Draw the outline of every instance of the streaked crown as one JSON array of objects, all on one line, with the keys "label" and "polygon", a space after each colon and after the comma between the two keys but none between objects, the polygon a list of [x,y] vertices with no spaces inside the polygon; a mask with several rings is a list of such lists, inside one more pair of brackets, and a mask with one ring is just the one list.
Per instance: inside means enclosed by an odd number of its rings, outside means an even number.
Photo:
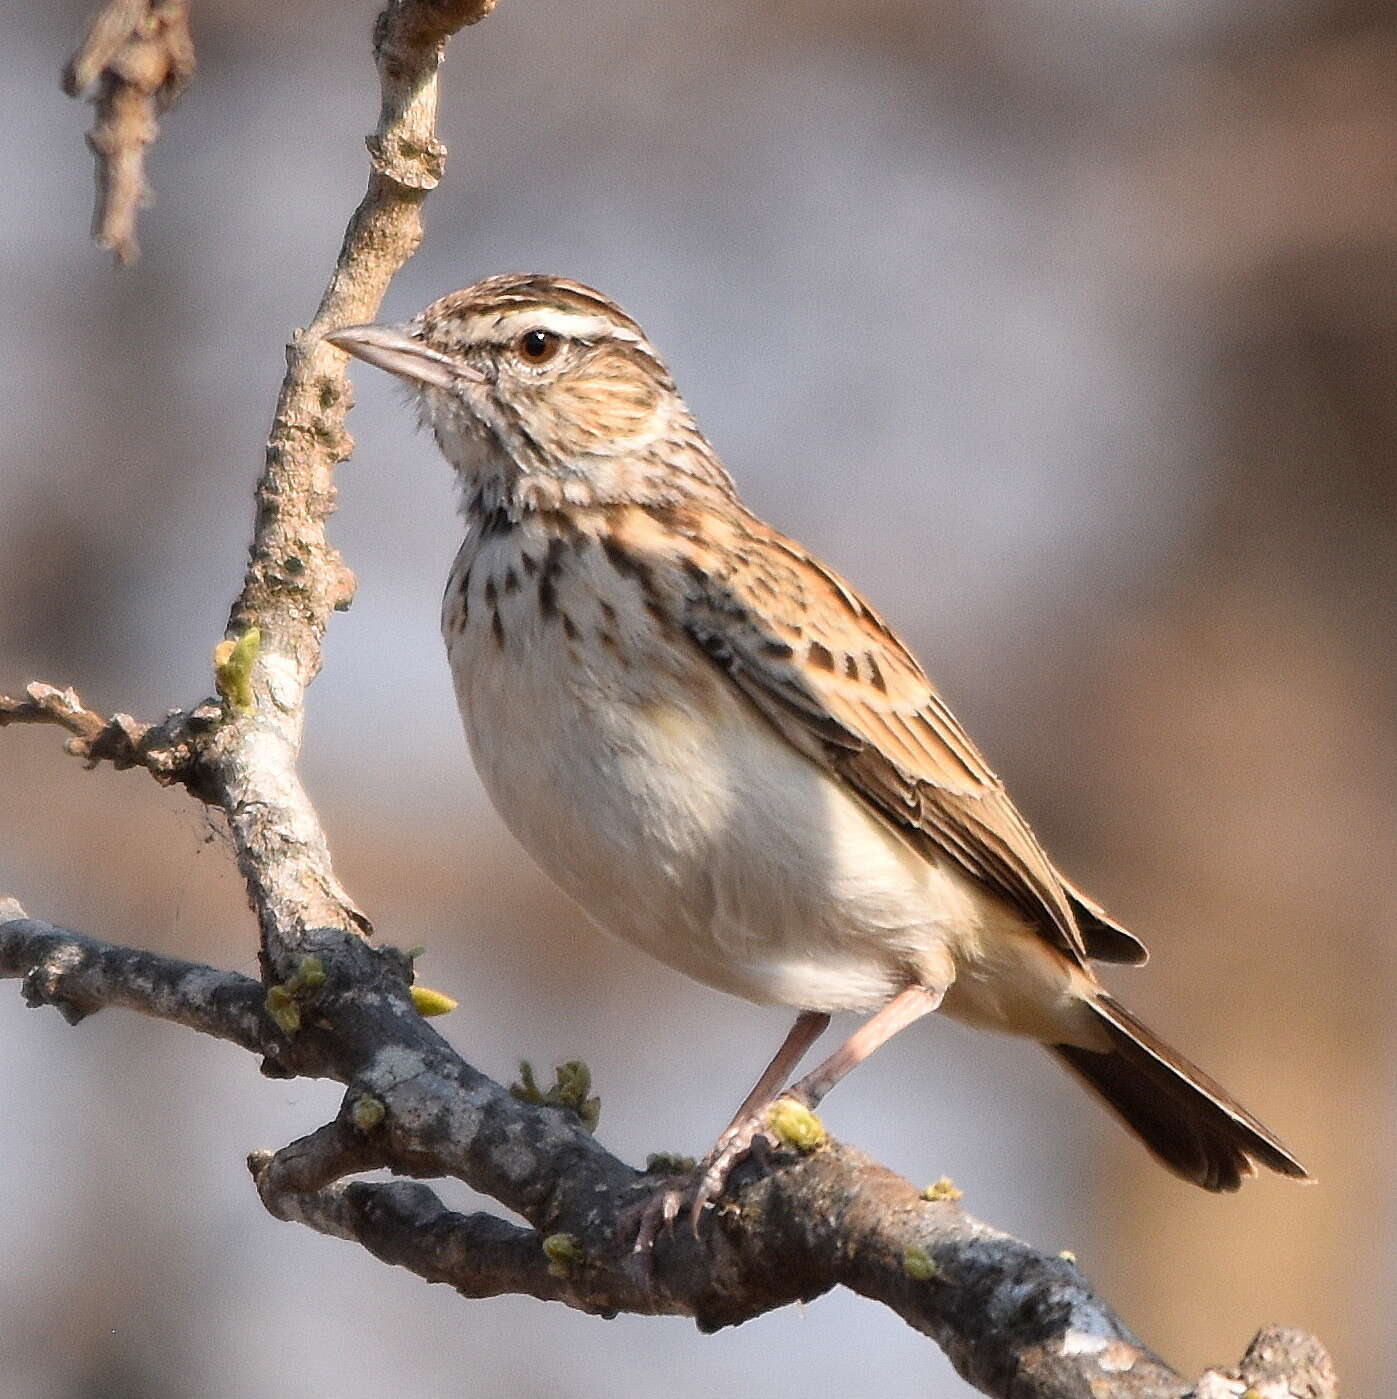
[{"label": "streaked crown", "polygon": [[564,338],[587,342],[611,339],[642,348],[654,368],[666,372],[639,325],[614,301],[584,284],[538,274],[506,274],[487,278],[463,290],[446,295],[423,311],[412,323],[427,341],[448,352],[485,347],[504,352],[520,334],[539,328]]}]

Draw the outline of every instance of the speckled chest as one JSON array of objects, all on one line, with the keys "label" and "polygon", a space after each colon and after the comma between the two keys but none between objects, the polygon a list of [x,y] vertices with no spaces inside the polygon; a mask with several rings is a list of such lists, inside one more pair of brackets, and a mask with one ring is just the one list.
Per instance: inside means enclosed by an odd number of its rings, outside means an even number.
[{"label": "speckled chest", "polygon": [[600,924],[700,981],[753,1000],[842,1010],[880,1004],[903,979],[928,922],[940,920],[947,899],[926,889],[933,868],[775,730],[685,629],[699,584],[680,550],[666,556],[661,543],[642,553],[626,534],[557,530],[528,521],[505,528],[486,525],[469,537],[452,569],[443,606],[443,622],[456,692],[477,772],[503,821],[540,866]]},{"label": "speckled chest", "polygon": [[527,521],[505,527],[487,523],[467,540],[454,564],[443,601],[442,621],[456,692],[476,768],[498,811],[523,844],[566,886],[594,871],[596,863],[679,838],[693,811],[707,752],[720,748],[740,702],[670,616],[662,590],[674,583],[600,533]]},{"label": "speckled chest", "polygon": [[443,597],[442,626],[463,710],[474,708],[483,683],[511,688],[515,704],[539,703],[541,686],[568,708],[595,703],[604,708],[647,703],[679,681],[709,687],[690,644],[683,634],[669,635],[661,595],[663,580],[601,531],[576,527],[561,520],[509,522],[489,517],[472,530],[454,562]]}]

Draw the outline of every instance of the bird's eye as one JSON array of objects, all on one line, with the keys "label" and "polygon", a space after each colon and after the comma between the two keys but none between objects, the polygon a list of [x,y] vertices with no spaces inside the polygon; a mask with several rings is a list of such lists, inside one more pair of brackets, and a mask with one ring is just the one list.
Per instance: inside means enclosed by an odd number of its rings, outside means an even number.
[{"label": "bird's eye", "polygon": [[520,336],[517,342],[517,349],[520,356],[530,366],[542,366],[553,360],[561,347],[561,337],[556,333],[534,328]]}]

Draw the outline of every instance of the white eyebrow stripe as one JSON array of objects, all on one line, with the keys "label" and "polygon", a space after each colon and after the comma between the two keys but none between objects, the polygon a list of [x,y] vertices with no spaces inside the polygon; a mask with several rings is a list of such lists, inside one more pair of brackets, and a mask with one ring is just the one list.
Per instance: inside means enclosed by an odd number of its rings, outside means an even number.
[{"label": "white eyebrow stripe", "polygon": [[548,307],[530,306],[501,310],[483,319],[485,325],[497,331],[503,331],[509,339],[536,329],[548,331],[569,339],[590,340],[607,337],[639,344],[641,339],[634,332],[605,316],[566,311]]}]

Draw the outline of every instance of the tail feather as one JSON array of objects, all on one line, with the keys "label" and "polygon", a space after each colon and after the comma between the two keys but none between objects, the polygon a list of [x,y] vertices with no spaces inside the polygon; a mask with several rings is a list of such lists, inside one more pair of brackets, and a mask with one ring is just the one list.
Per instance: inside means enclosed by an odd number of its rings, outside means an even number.
[{"label": "tail feather", "polygon": [[1049,1046],[1062,1062],[1117,1113],[1162,1163],[1177,1174],[1209,1191],[1236,1191],[1245,1177],[1256,1174],[1257,1163],[1285,1176],[1308,1181],[1310,1175],[1271,1132],[1207,1075],[1181,1056],[1108,995],[1101,993],[1092,1004],[1113,1046],[1104,1053],[1061,1044]]}]

